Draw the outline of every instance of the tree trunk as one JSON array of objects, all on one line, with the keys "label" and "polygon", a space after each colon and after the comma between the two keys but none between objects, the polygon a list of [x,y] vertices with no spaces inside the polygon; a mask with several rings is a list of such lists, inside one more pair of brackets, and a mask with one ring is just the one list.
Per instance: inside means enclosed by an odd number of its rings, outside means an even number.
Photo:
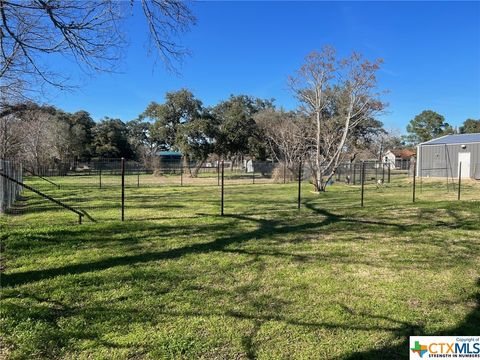
[{"label": "tree trunk", "polygon": [[188,155],[184,155],[183,159],[183,163],[184,171],[186,168],[190,177],[193,177],[190,167],[190,163]]},{"label": "tree trunk", "polygon": [[318,110],[317,109],[316,114],[317,131],[316,134],[316,152],[315,163],[316,167],[315,172],[312,172],[315,174],[314,179],[314,188],[316,192],[321,191],[322,185],[322,176],[320,166],[320,137],[321,133],[320,126],[320,111]]},{"label": "tree trunk", "polygon": [[207,158],[203,159],[199,162],[196,165],[193,170],[193,172],[191,171],[190,173],[192,178],[196,178],[198,175],[198,173],[201,168],[204,164],[206,160],[206,159]]},{"label": "tree trunk", "polygon": [[341,140],[337,149],[336,153],[333,157],[328,164],[327,168],[333,167],[325,182],[321,184],[321,191],[326,191],[326,184],[332,179],[335,174],[339,164],[339,160],[341,153],[341,151],[345,144],[350,126],[351,118],[353,109],[353,105],[354,101],[352,100],[347,116],[346,116],[344,128]]}]

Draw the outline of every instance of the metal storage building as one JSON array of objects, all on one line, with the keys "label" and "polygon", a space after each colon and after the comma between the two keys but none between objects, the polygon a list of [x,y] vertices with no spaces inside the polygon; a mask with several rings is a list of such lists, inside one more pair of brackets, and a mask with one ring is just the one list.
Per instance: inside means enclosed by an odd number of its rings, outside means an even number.
[{"label": "metal storage building", "polygon": [[417,176],[422,177],[436,177],[457,178],[459,174],[460,164],[461,162],[461,174],[462,178],[469,178],[480,179],[480,133],[474,133],[472,134],[461,134],[447,135],[422,143],[417,146]]}]

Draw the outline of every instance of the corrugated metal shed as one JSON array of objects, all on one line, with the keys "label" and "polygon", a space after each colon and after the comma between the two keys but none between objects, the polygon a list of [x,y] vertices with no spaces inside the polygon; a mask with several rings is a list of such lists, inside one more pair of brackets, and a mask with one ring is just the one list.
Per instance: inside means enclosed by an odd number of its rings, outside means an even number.
[{"label": "corrugated metal shed", "polygon": [[427,141],[418,145],[426,145],[449,144],[460,144],[475,143],[480,142],[480,133],[473,133],[471,134],[457,134],[447,135],[434,139]]},{"label": "corrugated metal shed", "polygon": [[468,134],[448,135],[422,143],[417,146],[417,173],[419,177],[436,177],[457,178],[459,173],[460,163],[462,163],[462,176],[480,180],[480,133]]}]

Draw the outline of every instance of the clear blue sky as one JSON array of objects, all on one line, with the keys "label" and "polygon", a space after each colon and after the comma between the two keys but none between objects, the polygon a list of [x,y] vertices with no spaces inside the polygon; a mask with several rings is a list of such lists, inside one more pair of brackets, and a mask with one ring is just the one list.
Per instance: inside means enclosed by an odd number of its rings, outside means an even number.
[{"label": "clear blue sky", "polygon": [[[192,5],[199,24],[183,37],[183,43],[192,53],[180,68],[180,77],[166,71],[161,64],[154,65],[154,59],[146,55],[146,27],[138,10],[128,21],[130,45],[120,66],[121,74],[104,74],[82,80],[82,87],[74,93],[51,93],[48,101],[68,111],[88,110],[96,121],[104,116],[118,117],[125,121],[135,118],[153,100],[161,102],[165,92],[187,87],[206,105],[212,105],[232,94],[248,94],[264,98],[275,98],[277,104],[291,110],[297,104],[286,86],[286,78],[298,68],[306,54],[327,44],[333,45],[342,56],[356,49],[371,58],[383,57],[385,63],[379,77],[381,88],[391,91],[384,99],[389,102],[388,114],[382,117],[385,127],[404,131],[409,120],[424,109],[431,109],[443,114],[451,125],[458,126],[467,118],[480,118],[480,2],[355,2],[351,3],[329,2],[200,2]],[[82,75],[72,64],[59,61],[54,66],[69,69],[74,78]]]}]

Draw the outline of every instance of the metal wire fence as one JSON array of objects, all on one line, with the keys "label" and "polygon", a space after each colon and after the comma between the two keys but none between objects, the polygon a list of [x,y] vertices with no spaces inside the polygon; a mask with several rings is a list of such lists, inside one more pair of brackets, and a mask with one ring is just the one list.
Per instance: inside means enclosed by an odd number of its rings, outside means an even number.
[{"label": "metal wire fence", "polygon": [[[220,215],[245,212],[291,211],[302,207],[305,201],[312,194],[312,173],[307,163],[288,165],[271,162],[247,162],[240,165],[225,161],[199,164],[176,162],[165,163],[155,168],[148,168],[137,162],[118,159],[98,159],[69,169],[62,173],[51,171],[39,174],[32,170],[26,171],[25,184],[37,191],[25,190],[15,204],[11,203],[10,210],[34,218],[38,212],[51,212],[53,216],[62,214],[70,208],[81,212],[83,218],[98,221],[121,220],[142,220],[205,215]],[[414,177],[414,164],[397,168],[390,164],[377,161],[342,163],[327,184],[327,193],[331,190],[336,194],[327,196],[332,202],[338,202],[338,206],[359,207],[377,202],[387,206],[400,202],[449,200],[457,199],[460,187],[450,182],[449,187],[443,187],[442,183],[427,182],[423,179]],[[473,200],[480,198],[477,184],[471,184],[466,179],[461,186],[462,199]],[[265,201],[270,195],[271,201]]]}]

